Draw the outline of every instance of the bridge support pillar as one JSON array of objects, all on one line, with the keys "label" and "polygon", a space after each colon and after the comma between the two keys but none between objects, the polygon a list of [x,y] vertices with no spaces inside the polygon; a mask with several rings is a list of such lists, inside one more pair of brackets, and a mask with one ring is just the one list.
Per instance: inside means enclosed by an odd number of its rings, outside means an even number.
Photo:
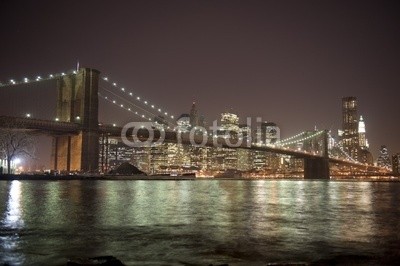
[{"label": "bridge support pillar", "polygon": [[75,123],[79,124],[81,128],[80,133],[76,135],[54,136],[52,158],[55,170],[76,171],[93,171],[98,169],[99,155],[98,111],[98,81],[100,72],[94,69],[86,68],[82,68],[75,74],[66,75],[59,78],[57,84],[58,93],[57,98],[57,117],[59,121]]},{"label": "bridge support pillar", "polygon": [[305,158],[304,161],[304,179],[328,179],[330,178],[329,167],[329,159],[325,158]]}]

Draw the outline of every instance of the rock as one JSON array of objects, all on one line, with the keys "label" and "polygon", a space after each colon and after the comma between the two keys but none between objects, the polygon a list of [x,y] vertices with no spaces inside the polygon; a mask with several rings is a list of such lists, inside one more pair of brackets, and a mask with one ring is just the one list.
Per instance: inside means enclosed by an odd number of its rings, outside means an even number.
[{"label": "rock", "polygon": [[98,256],[100,257],[96,257],[84,259],[69,260],[67,263],[67,266],[89,266],[93,265],[112,266],[124,266],[124,265],[121,261],[116,258],[112,256]]}]

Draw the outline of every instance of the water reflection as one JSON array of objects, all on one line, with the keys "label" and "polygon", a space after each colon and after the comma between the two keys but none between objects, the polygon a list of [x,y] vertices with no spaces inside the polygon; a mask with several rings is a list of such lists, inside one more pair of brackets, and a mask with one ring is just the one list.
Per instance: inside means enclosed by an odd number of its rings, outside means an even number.
[{"label": "water reflection", "polygon": [[273,261],[310,261],[321,258],[327,258],[336,254],[358,254],[379,256],[399,247],[399,205],[400,183],[380,184],[359,182],[255,181],[244,181],[214,180],[214,181],[75,181],[60,182],[18,181],[0,183],[0,198],[5,199],[0,206],[2,217],[0,262],[9,262],[13,264],[64,264],[68,257],[84,257],[111,254],[130,264],[160,263],[173,264],[179,262],[195,264],[201,262],[205,264],[227,263],[231,265],[262,264]]},{"label": "water reflection", "polygon": [[16,228],[22,228],[24,224],[23,217],[22,219],[21,198],[21,182],[19,181],[11,181],[11,183],[9,193],[9,197],[7,201],[7,210],[4,217],[3,222],[5,228],[15,229]]},{"label": "water reflection", "polygon": [[22,264],[25,258],[23,253],[18,252],[20,240],[20,231],[24,226],[24,222],[22,214],[23,212],[21,205],[21,188],[22,186],[20,181],[11,181],[9,187],[8,198],[6,202],[6,206],[1,223],[0,245],[1,247],[0,254],[0,258],[3,257],[3,262],[15,264]]}]

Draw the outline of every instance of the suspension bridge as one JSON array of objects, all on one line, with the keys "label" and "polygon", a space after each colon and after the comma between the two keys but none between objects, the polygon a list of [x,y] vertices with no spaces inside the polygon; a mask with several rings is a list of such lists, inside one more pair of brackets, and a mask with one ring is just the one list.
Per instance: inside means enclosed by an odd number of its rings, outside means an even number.
[{"label": "suspension bridge", "polygon": [[[55,80],[57,84],[57,99],[56,116],[54,120],[38,119],[30,117],[20,117],[0,116],[0,127],[6,127],[11,124],[13,128],[33,131],[39,134],[50,134],[53,138],[52,163],[54,169],[69,171],[73,170],[86,171],[92,171],[99,168],[99,139],[107,137],[120,138],[123,128],[111,124],[100,124],[98,120],[99,108],[99,99],[109,104],[114,105],[137,117],[138,121],[157,123],[162,116],[162,128],[155,126],[154,142],[159,139],[163,130],[164,142],[179,143],[187,145],[194,145],[193,141],[186,135],[176,131],[175,116],[162,107],[140,96],[139,93],[130,88],[122,86],[117,82],[112,80],[107,76],[101,76],[98,70],[90,68],[81,68],[76,70],[32,78],[25,77],[20,80],[12,79],[6,82],[0,83],[0,87],[10,87],[22,84],[38,83],[48,80]],[[359,169],[365,173],[376,174],[383,172],[380,168],[360,163],[349,156],[337,142],[332,145],[328,143],[331,138],[328,130],[320,130],[309,133],[305,131],[272,144],[265,144],[249,140],[239,145],[231,146],[232,140],[205,132],[196,137],[195,142],[211,147],[217,144],[221,147],[247,149],[291,156],[304,160],[304,178],[309,179],[317,178],[330,179],[330,166],[347,166]],[[138,129],[138,134],[142,140],[148,140],[150,132],[145,129]],[[303,145],[300,149],[298,144],[307,142],[313,145]]]}]

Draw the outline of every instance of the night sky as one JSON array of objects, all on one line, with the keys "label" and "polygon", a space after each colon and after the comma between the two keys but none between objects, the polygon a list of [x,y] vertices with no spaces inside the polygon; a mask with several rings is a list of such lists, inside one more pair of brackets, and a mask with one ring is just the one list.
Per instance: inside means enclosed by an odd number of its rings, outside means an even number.
[{"label": "night sky", "polygon": [[[400,1],[159,1],[30,1],[0,0],[0,81],[50,74],[75,68],[78,59],[82,67],[92,67],[174,114],[188,113],[194,99],[209,123],[219,118],[222,111],[232,111],[241,116],[241,123],[248,116],[261,116],[263,120],[276,122],[280,126],[283,138],[313,127],[332,129],[335,133],[341,126],[341,98],[345,96],[357,96],[360,114],[364,117],[371,149],[376,158],[380,145],[387,144],[390,153],[400,152],[399,132],[400,36]],[[34,117],[55,119],[55,82],[46,82],[28,86],[6,87],[0,88],[0,115],[22,115],[30,111]],[[123,123],[136,118],[100,100],[100,121],[106,123]]]}]

